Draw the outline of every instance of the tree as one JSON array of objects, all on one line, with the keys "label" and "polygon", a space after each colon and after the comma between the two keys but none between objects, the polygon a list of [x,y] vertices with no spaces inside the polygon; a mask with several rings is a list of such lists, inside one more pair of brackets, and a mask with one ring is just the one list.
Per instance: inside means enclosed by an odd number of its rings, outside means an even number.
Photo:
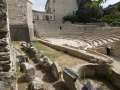
[{"label": "tree", "polygon": [[63,18],[64,20],[74,22],[85,22],[83,23],[89,22],[87,23],[94,22],[102,21],[100,20],[103,15],[103,10],[101,4],[102,3],[106,1],[107,0],[78,0],[78,10],[74,13],[76,14],[70,15],[68,15]]}]

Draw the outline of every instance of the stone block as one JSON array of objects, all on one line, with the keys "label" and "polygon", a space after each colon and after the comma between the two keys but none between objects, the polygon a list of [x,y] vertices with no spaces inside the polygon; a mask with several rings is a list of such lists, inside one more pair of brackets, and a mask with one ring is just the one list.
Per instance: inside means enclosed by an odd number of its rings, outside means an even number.
[{"label": "stone block", "polygon": [[54,62],[51,67],[52,67],[51,71],[53,76],[54,76],[55,79],[58,80],[61,78],[62,70],[60,66],[55,62]]},{"label": "stone block", "polygon": [[18,78],[18,82],[31,82],[35,77],[35,76],[28,73],[25,73]]},{"label": "stone block", "polygon": [[34,76],[35,74],[35,68],[32,64],[26,63],[21,63],[20,67],[22,71],[23,72],[24,72],[30,75]]},{"label": "stone block", "polygon": [[66,68],[63,72],[63,77],[65,81],[65,83],[70,90],[76,90],[75,83],[78,78],[78,75],[71,70]]},{"label": "stone block", "polygon": [[10,64],[12,62],[9,60],[7,61],[0,61],[0,65]]},{"label": "stone block", "polygon": [[28,88],[30,88],[27,90],[46,90],[44,86],[44,85],[43,81],[39,78],[36,77],[31,83],[30,83]]}]

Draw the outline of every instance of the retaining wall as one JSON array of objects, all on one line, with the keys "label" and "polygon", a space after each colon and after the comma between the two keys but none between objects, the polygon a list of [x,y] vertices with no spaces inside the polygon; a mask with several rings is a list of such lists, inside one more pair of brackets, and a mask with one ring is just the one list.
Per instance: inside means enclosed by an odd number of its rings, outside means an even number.
[{"label": "retaining wall", "polygon": [[[105,27],[99,25],[93,24],[82,24],[80,25],[76,24],[64,23],[66,24],[60,23],[58,23],[54,21],[51,22],[47,21],[41,21],[37,22],[37,20],[34,24],[34,27],[36,32],[39,37],[63,37],[63,38],[65,37],[70,38],[68,37],[73,38],[83,38],[81,37],[85,38],[83,39],[88,38],[87,36],[89,36],[89,38],[91,38],[90,36],[94,36],[92,35],[99,33],[97,34],[101,33],[99,34],[104,33],[112,33],[114,29],[114,32],[118,32],[119,29],[120,31],[120,28],[116,27],[107,27],[103,26]],[[61,26],[61,30],[60,28]]]}]

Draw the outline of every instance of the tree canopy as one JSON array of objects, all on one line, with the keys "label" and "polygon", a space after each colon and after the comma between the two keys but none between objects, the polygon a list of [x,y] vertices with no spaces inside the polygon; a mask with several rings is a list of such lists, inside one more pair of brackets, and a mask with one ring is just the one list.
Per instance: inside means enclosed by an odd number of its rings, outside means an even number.
[{"label": "tree canopy", "polygon": [[105,2],[107,0],[78,0],[78,9],[79,10],[75,11],[74,12],[72,15],[68,15],[63,18],[65,21],[71,21],[72,23],[77,22],[97,22],[102,21],[100,19],[102,15],[103,17],[103,12],[101,4]]}]

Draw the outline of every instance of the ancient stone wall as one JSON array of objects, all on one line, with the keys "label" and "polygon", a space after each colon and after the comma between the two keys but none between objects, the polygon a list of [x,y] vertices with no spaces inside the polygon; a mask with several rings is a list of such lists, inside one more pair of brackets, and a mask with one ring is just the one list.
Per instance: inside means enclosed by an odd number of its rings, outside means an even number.
[{"label": "ancient stone wall", "polygon": [[7,7],[6,0],[0,0],[0,90],[7,90],[6,87],[7,89],[10,83],[10,73],[9,73],[11,69],[11,63],[10,56],[9,43],[8,45],[9,41],[9,32],[7,18]]},{"label": "ancient stone wall", "polygon": [[[30,36],[33,37],[33,29],[32,14],[32,3],[28,0],[7,0],[8,6],[8,12],[10,24],[10,29],[11,39],[15,41],[30,41]],[[19,37],[21,36],[24,38]]]},{"label": "ancient stone wall", "polygon": [[[38,33],[40,37],[63,37],[63,38],[65,37],[70,38],[68,37],[72,38],[76,38],[80,39],[79,38],[81,39],[83,37],[84,39],[89,38],[87,37],[92,38],[88,36],[92,36],[91,35],[93,36],[93,34],[97,34],[94,36],[99,36],[97,35],[101,36],[98,38],[104,37],[100,35],[105,34],[112,33],[113,30],[114,32],[118,31],[120,28],[116,28],[115,26],[115,28],[109,27],[102,27],[98,25],[89,25],[85,24],[87,25],[70,24],[71,23],[60,24],[53,21],[52,22],[44,21],[38,21],[38,22],[36,21],[34,27],[37,33],[37,35]],[[61,29],[60,31],[60,27],[61,25]]]},{"label": "ancient stone wall", "polygon": [[8,38],[7,39],[8,35],[9,37],[8,32],[7,17],[7,12],[6,14],[7,10],[6,4],[7,6],[6,1],[7,0],[1,0],[0,3],[0,71],[8,72],[10,69],[10,60],[9,51]]}]

